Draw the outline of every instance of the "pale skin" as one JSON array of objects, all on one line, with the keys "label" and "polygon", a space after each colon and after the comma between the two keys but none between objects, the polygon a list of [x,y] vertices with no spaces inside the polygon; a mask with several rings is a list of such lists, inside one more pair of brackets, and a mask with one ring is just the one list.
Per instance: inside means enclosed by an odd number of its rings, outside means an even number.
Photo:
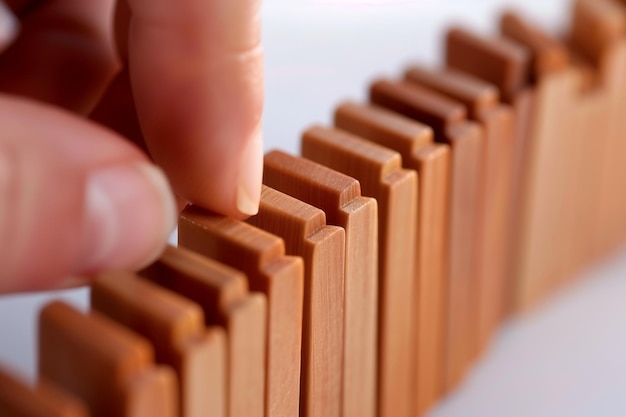
[{"label": "pale skin", "polygon": [[180,206],[190,201],[213,211],[242,219],[258,211],[262,166],[261,124],[263,100],[262,50],[260,40],[259,0],[118,0],[25,0],[5,0],[0,10],[0,293],[51,289],[82,284],[99,271],[111,269],[136,269],[156,259],[174,226]]}]

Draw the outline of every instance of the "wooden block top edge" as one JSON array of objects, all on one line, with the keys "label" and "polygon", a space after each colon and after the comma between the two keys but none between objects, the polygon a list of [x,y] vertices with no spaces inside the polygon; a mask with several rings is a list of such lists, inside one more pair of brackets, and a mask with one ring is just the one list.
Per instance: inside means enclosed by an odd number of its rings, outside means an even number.
[{"label": "wooden block top edge", "polygon": [[126,326],[137,331],[153,342],[173,349],[184,344],[186,340],[197,336],[204,332],[204,314],[200,306],[176,293],[155,284],[132,273],[126,272],[111,272],[101,274],[92,282],[91,299],[92,308]]},{"label": "wooden block top edge", "polygon": [[[242,221],[225,217],[211,213],[190,204],[180,213],[179,234],[179,244],[193,250],[197,250],[205,256],[208,252],[212,252],[211,258],[241,270],[246,273],[260,270],[264,265],[285,254],[284,242],[281,238]],[[189,236],[184,234],[189,232]]]},{"label": "wooden block top edge", "polygon": [[281,237],[285,240],[286,252],[291,252],[310,236],[326,225],[326,215],[322,210],[298,199],[263,184],[261,195],[259,213],[246,221],[255,226]]},{"label": "wooden block top edge", "polygon": [[430,126],[382,107],[370,104],[361,104],[348,101],[340,104],[336,109],[334,115],[334,122],[337,127],[399,152],[406,159],[415,149],[434,141],[434,132]]},{"label": "wooden block top edge", "polygon": [[370,102],[383,106],[431,126],[435,133],[436,140],[440,140],[444,129],[467,118],[467,110],[462,104],[431,89],[412,83],[381,78],[374,81],[370,87]]},{"label": "wooden block top edge", "polygon": [[41,333],[51,329],[56,333],[58,341],[64,344],[69,343],[76,344],[95,353],[105,362],[117,372],[120,378],[119,383],[123,384],[153,363],[154,357],[153,349],[148,341],[96,312],[91,312],[85,315],[62,301],[54,301],[44,306],[40,313],[39,333],[41,341]]},{"label": "wooden block top edge", "polygon": [[87,417],[89,413],[83,402],[43,379],[34,387],[28,385],[17,377],[13,371],[0,364],[0,409],[3,413],[3,417]]},{"label": "wooden block top edge", "polygon": [[266,154],[264,162],[264,184],[308,203],[324,211],[329,222],[332,214],[351,201],[361,195],[360,183],[355,179],[317,163],[303,158],[291,155],[281,151],[275,150]]},{"label": "wooden block top edge", "polygon": [[343,130],[335,128],[315,125],[304,131],[302,138],[302,151],[305,158],[311,154],[307,151],[312,147],[317,147],[316,158],[309,158],[344,173],[359,180],[363,189],[366,176],[369,181],[379,181],[394,171],[401,169],[402,165],[401,155],[396,151]]},{"label": "wooden block top edge", "polygon": [[519,13],[511,10],[507,10],[501,15],[500,22],[500,31],[503,36],[521,44],[530,51],[532,60],[531,75],[535,80],[540,80],[543,76],[564,70],[568,67],[570,59],[566,44],[542,30],[539,26],[534,25],[527,20]]},{"label": "wooden block top edge", "polygon": [[411,66],[405,72],[405,80],[414,83],[419,84],[436,91],[464,104],[472,115],[474,115],[485,109],[495,106],[499,101],[499,91],[496,86],[483,80],[453,69],[434,70],[430,70],[420,66]]}]

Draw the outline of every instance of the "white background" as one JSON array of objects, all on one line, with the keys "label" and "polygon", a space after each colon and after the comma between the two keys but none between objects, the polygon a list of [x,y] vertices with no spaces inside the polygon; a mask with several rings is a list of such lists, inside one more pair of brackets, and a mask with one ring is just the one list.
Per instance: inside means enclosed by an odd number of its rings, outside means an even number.
[{"label": "white background", "polygon": [[[514,1],[460,0],[369,1],[345,0],[312,1],[293,0],[266,0],[263,7],[266,60],[266,111],[264,132],[267,149],[276,148],[297,152],[300,132],[311,123],[328,123],[333,106],[341,99],[364,99],[368,81],[379,75],[398,75],[409,61],[436,66],[440,63],[442,34],[449,24],[458,22],[486,33],[494,31],[499,11],[506,5],[514,5],[555,33],[565,32],[569,14],[568,2],[560,0]],[[583,274],[572,285],[527,316],[515,319],[504,326],[487,354],[474,368],[463,385],[430,414],[437,417],[540,417],[626,416],[626,251],[621,251]],[[68,299],[86,309],[86,289],[52,294],[0,297],[0,361],[11,364],[29,378],[35,376],[35,326],[37,310],[44,301],[54,296]]]}]

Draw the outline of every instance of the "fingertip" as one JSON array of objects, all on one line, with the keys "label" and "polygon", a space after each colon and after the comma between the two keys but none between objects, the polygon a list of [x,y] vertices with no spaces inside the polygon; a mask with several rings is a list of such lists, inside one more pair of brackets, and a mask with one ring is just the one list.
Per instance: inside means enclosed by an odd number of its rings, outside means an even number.
[{"label": "fingertip", "polygon": [[86,189],[85,218],[81,258],[74,273],[87,274],[109,269],[138,269],[152,262],[164,249],[169,235],[175,226],[177,213],[176,202],[164,173],[158,167],[146,162],[139,162],[128,165],[119,165],[96,171],[89,176]]},{"label": "fingertip", "polygon": [[14,15],[6,4],[1,0],[0,1],[0,52],[7,48],[15,39],[19,32],[20,27],[18,19]]},{"label": "fingertip", "polygon": [[236,208],[242,216],[251,216],[258,213],[260,201],[263,164],[263,143],[262,136],[260,133],[255,135],[249,143],[247,143],[241,155],[239,170],[239,182],[237,189]]}]

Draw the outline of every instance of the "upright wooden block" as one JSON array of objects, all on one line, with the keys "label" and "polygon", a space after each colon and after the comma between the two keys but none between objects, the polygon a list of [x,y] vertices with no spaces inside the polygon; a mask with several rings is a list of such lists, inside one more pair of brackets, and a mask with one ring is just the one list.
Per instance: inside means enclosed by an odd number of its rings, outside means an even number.
[{"label": "upright wooden block", "polygon": [[440,396],[442,391],[443,373],[443,347],[445,323],[444,314],[444,302],[447,289],[445,281],[447,222],[449,195],[449,176],[450,162],[449,147],[444,144],[433,144],[433,133],[431,128],[376,106],[343,103],[335,112],[335,126],[395,150],[401,154],[404,168],[416,170],[418,174],[417,218],[416,227],[417,242],[416,251],[416,278],[414,288],[414,317],[416,321],[412,335],[417,358],[411,367],[413,393],[412,415],[422,415]]},{"label": "upright wooden block", "polygon": [[447,280],[445,350],[443,383],[445,388],[451,387],[458,382],[464,373],[466,352],[470,348],[472,323],[467,320],[472,318],[472,290],[476,285],[476,262],[478,243],[475,225],[480,224],[479,206],[481,187],[483,132],[480,126],[467,120],[467,110],[462,104],[434,91],[414,82],[409,83],[384,80],[378,80],[371,87],[370,94],[372,102],[386,107],[403,115],[433,126],[436,141],[449,145],[451,150],[449,197],[449,205],[446,222],[448,222],[446,239],[448,253],[445,257]]},{"label": "upright wooden block", "polygon": [[249,218],[248,222],[284,239],[287,254],[302,257],[304,261],[304,310],[300,407],[300,417],[341,417],[343,342],[345,244],[345,230],[339,227],[326,225],[326,220],[324,212],[301,201],[263,185],[258,215]]},{"label": "upright wooden block", "polygon": [[508,259],[510,251],[509,230],[511,207],[510,208],[512,182],[510,166],[512,165],[515,128],[513,111],[510,106],[499,103],[499,92],[495,86],[464,73],[450,69],[434,71],[418,67],[412,67],[405,72],[405,80],[425,86],[447,96],[464,105],[470,118],[479,123],[483,127],[482,166],[480,172],[476,228],[475,277],[472,287],[474,296],[470,303],[470,310],[466,319],[469,329],[466,335],[469,340],[465,353],[454,354],[454,350],[464,346],[450,342],[452,364],[449,369],[448,379],[452,385],[459,381],[466,365],[472,361],[487,345],[495,329],[501,320],[502,312],[510,304],[511,280],[507,278]]},{"label": "upright wooden block", "polygon": [[379,242],[378,247],[379,268],[378,279],[379,292],[378,345],[378,416],[410,416],[413,393],[411,387],[411,365],[415,352],[412,348],[411,330],[415,324],[413,317],[416,238],[415,227],[417,212],[417,176],[414,170],[403,170],[399,153],[338,129],[315,126],[306,130],[302,138],[302,155],[307,158],[359,180],[363,196],[376,198],[378,205]]},{"label": "upright wooden block", "polygon": [[303,312],[303,263],[301,258],[285,256],[285,248],[283,240],[244,222],[211,214],[195,206],[188,206],[181,214],[179,224],[179,245],[190,249],[240,270],[246,273],[251,290],[266,294],[268,304],[267,327],[267,352],[265,417],[289,415],[297,415],[299,407],[302,326]]},{"label": "upright wooden block", "polygon": [[511,105],[515,112],[515,137],[512,154],[513,158],[510,164],[511,173],[512,181],[511,194],[503,198],[510,198],[511,213],[509,217],[511,221],[507,232],[512,242],[507,261],[507,276],[517,276],[520,249],[517,243],[520,239],[519,234],[523,229],[519,221],[525,215],[522,208],[525,204],[523,191],[526,186],[528,169],[529,137],[534,126],[534,116],[539,113],[534,107],[534,90],[527,85],[529,80],[530,54],[526,48],[512,41],[500,38],[492,39],[480,36],[459,28],[454,28],[446,35],[446,63],[448,67],[471,75],[494,85],[499,89],[502,100]]},{"label": "upright wooden block", "polygon": [[504,13],[500,20],[500,30],[503,36],[527,48],[530,53],[529,70],[529,75],[531,82],[536,82],[540,79],[553,73],[563,71],[569,64],[570,58],[566,47],[562,42],[530,23],[519,14],[510,11]]},{"label": "upright wooden block", "polygon": [[227,415],[231,417],[242,417],[263,416],[264,408],[266,349],[266,322],[267,310],[266,297],[259,293],[249,293],[246,277],[243,273],[188,250],[169,246],[160,258],[140,273],[146,278],[197,303],[203,310],[207,326],[221,326],[226,329],[227,337]]},{"label": "upright wooden block", "polygon": [[[525,163],[527,174],[523,200],[527,204],[520,222],[525,232],[533,228],[526,223],[530,215],[529,210],[547,212],[542,225],[537,227],[543,237],[541,243],[527,243],[544,256],[545,273],[533,272],[538,281],[544,287],[539,293],[547,292],[562,275],[567,260],[566,247],[572,243],[566,236],[570,227],[580,227],[568,219],[576,209],[570,205],[573,200],[567,196],[569,189],[578,188],[577,179],[581,155],[585,147],[578,138],[576,125],[579,121],[572,113],[577,94],[571,89],[582,80],[579,71],[568,68],[571,60],[565,44],[532,24],[518,14],[508,12],[503,15],[500,22],[501,34],[528,49],[530,58],[529,78],[535,89],[535,122],[529,134]],[[532,192],[541,192],[546,189],[542,197],[531,197]],[[530,209],[533,204],[537,207],[542,204],[547,205],[548,209]],[[517,262],[518,272],[522,267],[523,262]],[[523,242],[524,236],[517,235],[518,241]],[[522,242],[520,249],[526,251]]]},{"label": "upright wooden block", "polygon": [[157,363],[171,366],[176,372],[179,381],[180,417],[225,417],[226,353],[226,343],[224,331],[218,327],[205,328],[202,309],[196,304],[129,272],[112,272],[100,275],[92,284],[90,295],[92,308],[149,340],[154,348]]},{"label": "upright wooden block", "polygon": [[345,228],[346,238],[346,260],[344,276],[345,281],[343,385],[343,416],[374,416],[376,407],[377,311],[378,292],[377,277],[377,249],[378,233],[376,200],[369,198],[361,197],[358,181],[316,163],[278,151],[272,151],[265,156],[263,181],[267,185],[319,208],[325,212],[328,224]]},{"label": "upright wooden block", "polygon": [[174,372],[168,367],[154,367],[153,362],[153,350],[146,340],[94,312],[84,315],[62,302],[53,302],[42,309],[39,326],[39,370],[40,376],[61,387],[82,400],[88,407],[91,415],[95,417],[117,416],[122,417],[178,417],[177,385]]},{"label": "upright wooden block", "polygon": [[[570,66],[571,58],[563,43],[545,33],[519,16],[508,13],[504,15],[501,22],[501,31],[528,49],[533,65],[530,79],[535,82],[535,112],[533,125],[529,133],[525,164],[526,176],[521,201],[520,232],[517,236],[519,252],[516,265],[518,286],[517,299],[520,308],[528,308],[559,286],[565,276],[575,274],[585,256],[578,248],[581,242],[589,241],[588,219],[591,215],[588,208],[595,205],[593,172],[599,169],[596,162],[598,151],[602,147],[601,140],[590,147],[588,141],[588,133],[584,133],[587,119],[604,99],[590,90],[594,87],[589,82],[589,71],[576,64]],[[593,124],[594,135],[605,136],[597,133],[607,125],[596,120]],[[540,67],[539,62],[552,62],[550,69]]]},{"label": "upright wooden block", "polygon": [[[606,250],[623,241],[623,214],[626,207],[618,203],[621,194],[614,191],[621,188],[624,176],[624,125],[622,113],[626,89],[625,82],[626,12],[624,5],[612,0],[599,0],[594,2],[586,0],[578,0],[574,5],[570,38],[572,50],[580,54],[580,58],[586,66],[591,68],[595,81],[593,89],[580,96],[576,117],[583,121],[580,134],[588,145],[590,135],[595,138],[593,147],[588,147],[584,154],[584,171],[588,174],[580,178],[582,190],[588,197],[578,205],[578,220],[586,220],[579,229],[580,236],[584,236],[577,248],[573,248],[572,258],[578,260],[577,270],[596,259],[604,251],[599,248],[604,246]],[[613,244],[599,244],[599,239],[593,236],[614,236]],[[612,206],[616,215],[610,215]]]},{"label": "upright wooden block", "polygon": [[19,380],[10,372],[6,369],[0,367],[0,411],[3,417],[87,417],[89,414],[84,404],[76,398],[59,389],[53,385],[41,380],[35,387],[31,387]]}]

